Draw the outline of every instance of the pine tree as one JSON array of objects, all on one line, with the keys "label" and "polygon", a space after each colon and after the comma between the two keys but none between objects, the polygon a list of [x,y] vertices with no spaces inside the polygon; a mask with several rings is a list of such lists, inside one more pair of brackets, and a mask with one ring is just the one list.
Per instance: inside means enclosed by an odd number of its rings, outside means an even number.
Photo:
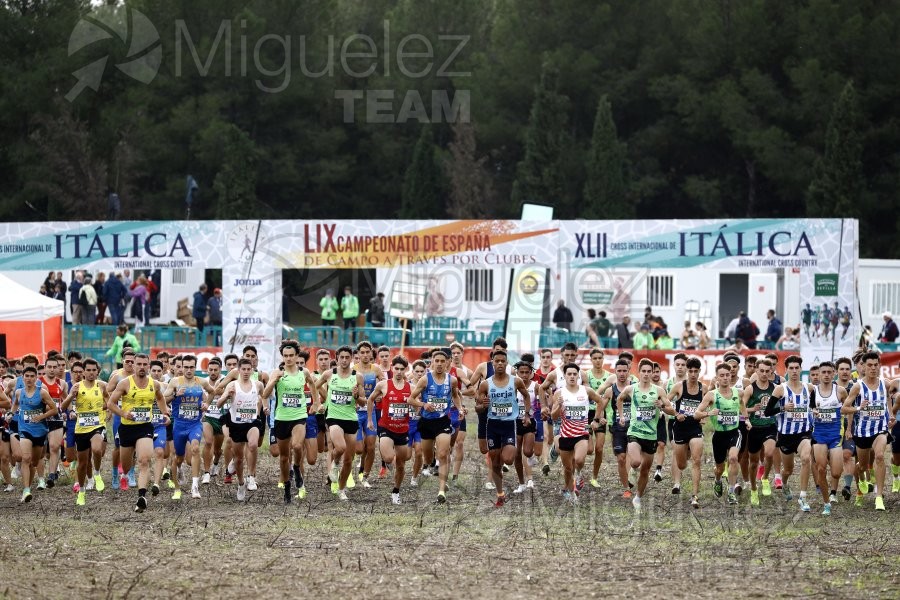
[{"label": "pine tree", "polygon": [[625,145],[618,140],[616,127],[612,117],[611,104],[605,94],[599,101],[594,124],[591,146],[586,165],[587,177],[584,189],[584,203],[581,217],[597,219],[629,219],[634,217],[635,211],[631,199],[627,198],[624,173],[625,153]]},{"label": "pine tree", "polygon": [[488,215],[493,203],[494,194],[492,182],[485,168],[487,156],[476,158],[476,146],[475,131],[472,123],[458,122],[453,125],[454,139],[449,146],[450,156],[444,163],[444,169],[450,188],[447,212],[450,217],[456,219],[477,219]]},{"label": "pine tree", "polygon": [[565,131],[569,104],[568,98],[557,91],[558,70],[545,60],[540,82],[535,91],[535,97],[531,109],[528,127],[525,134],[525,157],[518,163],[516,176],[512,190],[513,209],[517,212],[523,203],[552,204],[558,208],[557,215],[561,217],[573,216],[566,212],[565,184],[561,166],[561,157],[568,137]]},{"label": "pine tree", "polygon": [[807,192],[807,215],[811,217],[849,217],[859,215],[865,191],[862,162],[862,150],[861,121],[857,95],[852,81],[848,81],[835,103],[826,133],[825,154],[816,161],[814,169],[814,177]]},{"label": "pine tree", "polygon": [[429,125],[424,125],[414,149],[411,161],[406,171],[401,194],[401,204],[399,218],[406,219],[430,219],[441,218],[444,214],[442,199],[441,178],[435,158],[435,149],[432,130]]}]

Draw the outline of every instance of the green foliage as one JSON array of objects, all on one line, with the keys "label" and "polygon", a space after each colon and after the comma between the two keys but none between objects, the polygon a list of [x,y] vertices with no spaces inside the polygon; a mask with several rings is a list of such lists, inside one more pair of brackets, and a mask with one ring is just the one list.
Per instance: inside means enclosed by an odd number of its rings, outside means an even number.
[{"label": "green foliage", "polygon": [[[129,60],[130,40],[116,33],[69,55],[69,39],[77,23],[98,3],[87,0],[0,1],[0,218],[7,220],[81,219],[103,214],[109,189],[122,196],[122,218],[183,218],[185,175],[193,174],[201,188],[191,218],[255,216],[304,219],[362,215],[388,218],[429,208],[427,216],[517,218],[522,201],[552,204],[559,217],[663,218],[853,216],[862,221],[861,255],[900,258],[895,240],[900,172],[900,83],[894,73],[900,61],[900,4],[860,0],[789,2],[770,0],[599,0],[374,0],[362,2],[347,0],[134,0],[103,3],[119,23],[130,24],[130,9],[140,10],[160,33],[161,69],[149,85],[131,79],[115,66]],[[73,73],[108,54],[99,90],[85,89],[72,103],[63,100],[77,82]],[[467,100],[465,118],[449,123],[433,105],[434,99]],[[384,123],[370,117],[374,94],[387,93]],[[357,94],[348,114],[339,94]],[[403,112],[420,100],[422,112]]]}]

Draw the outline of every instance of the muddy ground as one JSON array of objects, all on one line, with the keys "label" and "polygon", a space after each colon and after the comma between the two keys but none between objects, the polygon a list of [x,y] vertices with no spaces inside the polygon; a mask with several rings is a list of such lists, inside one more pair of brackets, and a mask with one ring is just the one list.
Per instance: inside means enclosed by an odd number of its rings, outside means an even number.
[{"label": "muddy ground", "polygon": [[559,496],[560,464],[554,465],[551,477],[535,476],[536,487],[496,510],[492,492],[483,491],[485,470],[474,439],[469,438],[461,480],[451,488],[448,505],[436,505],[437,481],[426,478],[418,489],[404,488],[402,506],[390,505],[388,480],[375,478],[372,490],[351,489],[349,503],[339,503],[324,485],[324,456],[307,475],[308,498],[285,508],[277,482],[276,461],[266,454],[260,465],[260,489],[240,505],[234,498],[235,487],[218,481],[203,488],[203,499],[174,502],[165,490],[142,515],[132,513],[136,491],[88,492],[88,505],[77,510],[70,484],[36,494],[31,505],[18,505],[18,493],[0,494],[0,562],[6,575],[0,586],[0,596],[14,598],[137,598],[282,597],[436,598],[603,597],[769,597],[900,598],[900,494],[887,494],[887,512],[875,513],[871,494],[862,509],[840,502],[831,517],[821,517],[821,499],[811,493],[812,514],[803,514],[776,492],[758,508],[750,508],[746,492],[736,509],[712,495],[712,465],[705,465],[700,511],[689,508],[689,495],[671,496],[668,463],[663,483],[652,482],[639,517],[613,484],[614,468],[611,454],[605,457],[600,490],[588,488],[574,507]]}]

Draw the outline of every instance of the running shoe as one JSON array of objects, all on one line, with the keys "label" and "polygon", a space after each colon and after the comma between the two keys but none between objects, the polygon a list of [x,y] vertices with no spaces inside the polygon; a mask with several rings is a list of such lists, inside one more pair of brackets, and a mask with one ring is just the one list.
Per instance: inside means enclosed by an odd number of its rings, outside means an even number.
[{"label": "running shoe", "polygon": [[103,492],[105,489],[105,484],[100,474],[96,474],[91,480],[88,480],[93,482],[93,487],[99,492]]},{"label": "running shoe", "polygon": [[386,476],[387,472],[386,466],[382,465],[379,471],[378,477],[380,478],[384,478]]},{"label": "running shoe", "polygon": [[641,500],[640,496],[635,495],[632,499],[632,504],[634,508],[638,511],[641,509]]},{"label": "running shoe", "polygon": [[766,497],[771,496],[772,490],[771,482],[767,479],[762,479],[762,483],[761,488],[762,486],[761,494]]},{"label": "running shoe", "polygon": [[765,475],[765,466],[761,464],[758,467],[757,471],[756,476],[757,481],[763,480],[763,479]]},{"label": "running shoe", "polygon": [[738,502],[736,494],[734,492],[730,492],[727,497],[727,500],[728,504],[733,505],[737,504]]},{"label": "running shoe", "polygon": [[661,469],[657,468],[654,475],[654,481],[658,483],[662,481],[663,478]]},{"label": "running shoe", "polygon": [[15,488],[12,484],[7,484],[5,488],[4,487],[4,492],[12,492],[16,489]]},{"label": "running shoe", "polygon": [[504,505],[506,501],[506,497],[505,494],[500,494],[496,496],[496,499],[494,505],[496,508],[500,508]]},{"label": "running shoe", "polygon": [[525,492],[527,487],[523,484],[519,484],[513,491],[514,494],[520,494]]},{"label": "running shoe", "polygon": [[87,478],[87,480],[85,486],[85,491],[90,491],[95,489],[96,485],[93,478]]},{"label": "running shoe", "polygon": [[47,487],[46,482],[44,478],[39,478],[38,481],[37,486],[36,486],[38,490],[45,490]]},{"label": "running shoe", "polygon": [[[73,492],[77,493],[80,492],[80,485],[77,481],[73,484],[72,488]],[[10,485],[6,487],[11,487],[11,485]],[[10,490],[4,490],[7,491],[12,491]]]},{"label": "running shoe", "polygon": [[283,497],[284,504],[291,504],[292,500],[292,495],[289,486],[284,486],[284,495],[283,493],[284,499]]},{"label": "running shoe", "polygon": [[858,493],[855,500],[854,504],[858,507],[862,507],[863,505],[864,496],[862,493]]},{"label": "running shoe", "polygon": [[361,482],[367,477],[367,474],[360,471],[357,476],[358,482],[362,483]]},{"label": "running shoe", "polygon": [[258,486],[254,476],[247,476],[246,481],[246,487],[248,491],[256,491],[258,488]]},{"label": "running shoe", "polygon": [[171,473],[168,467],[167,467],[163,469],[162,478],[164,480],[169,480],[171,477]]},{"label": "running shoe", "polygon": [[337,494],[339,490],[339,484],[335,481],[333,481],[330,485],[332,494]]},{"label": "running shoe", "polygon": [[714,484],[714,492],[716,496],[717,497],[721,497],[723,495],[724,487],[723,489],[723,484],[721,480],[716,480]]},{"label": "running shoe", "polygon": [[845,502],[849,502],[851,498],[852,494],[852,492],[850,486],[844,486],[841,492]]},{"label": "running shoe", "polygon": [[283,489],[285,488],[285,484],[283,481],[279,481],[277,485],[278,489]]},{"label": "running shoe", "polygon": [[211,480],[211,473],[206,471],[202,477],[201,483],[204,485],[209,485]]},{"label": "running shoe", "polygon": [[391,493],[391,500],[392,504],[396,505],[400,505],[402,503],[401,501],[400,494],[398,493]]},{"label": "running shoe", "polygon": [[781,477],[779,473],[778,475],[775,475],[773,485],[774,483],[774,488],[780,490],[783,486],[783,482]]},{"label": "running shoe", "polygon": [[23,503],[27,503],[31,501],[32,500],[32,496],[30,488],[25,488],[23,491],[22,496],[20,502]]},{"label": "running shoe", "polygon": [[47,478],[46,483],[46,484],[47,489],[51,489],[56,486],[55,485],[55,481],[57,477],[57,473],[50,473]]},{"label": "running shoe", "polygon": [[76,505],[79,506],[84,506],[85,504],[85,500],[86,492],[78,492],[76,499]]},{"label": "running shoe", "polygon": [[869,485],[868,481],[864,480],[860,480],[858,483],[858,490],[863,494],[867,494],[869,491]]},{"label": "running shoe", "polygon": [[589,484],[594,488],[599,488],[601,487],[599,482],[596,478],[592,478],[591,480],[590,478]]},{"label": "running shoe", "polygon": [[833,491],[829,496],[829,503],[835,503],[837,502],[837,498],[835,493]]},{"label": "running shoe", "polygon": [[346,490],[340,490],[338,494],[338,499],[341,501],[348,501],[349,499],[346,493]]},{"label": "running shoe", "polygon": [[624,491],[622,497],[625,499],[631,499],[633,496],[633,494],[630,489]]},{"label": "running shoe", "polygon": [[494,483],[490,481],[487,481],[484,486],[486,490],[492,491],[496,489],[496,487]]},{"label": "running shoe", "polygon": [[233,475],[227,472],[226,473],[223,479],[223,483],[226,484],[231,484],[233,481]]},{"label": "running shoe", "polygon": [[170,478],[171,479],[166,480],[167,488],[170,489],[175,489],[176,486],[174,481]]},{"label": "running shoe", "polygon": [[212,466],[211,471],[211,476],[216,478],[219,474],[219,465],[214,463]]},{"label": "running shoe", "polygon": [[546,464],[542,466],[542,474],[545,476],[549,476],[550,472],[550,468],[549,464]]},{"label": "running shoe", "polygon": [[17,463],[17,465],[12,469],[11,475],[11,479],[16,480],[20,478],[21,477],[21,473],[20,468]]},{"label": "running shoe", "polygon": [[157,496],[160,492],[160,488],[158,484],[157,483],[153,483],[150,490],[153,497]]},{"label": "running shoe", "polygon": [[534,489],[534,483],[532,479],[528,479],[526,483],[526,489]]},{"label": "running shoe", "polygon": [[418,487],[418,479],[415,477],[411,477],[410,482],[411,487]]},{"label": "running shoe", "polygon": [[127,482],[129,487],[132,488],[137,486],[137,483],[135,474],[134,469],[132,469],[128,472],[127,477]]},{"label": "running shoe", "polygon": [[121,474],[119,478],[119,488],[120,490],[125,491],[129,489],[127,477],[125,474]]},{"label": "running shoe", "polygon": [[699,509],[700,507],[699,499],[697,495],[693,495],[691,498],[691,506],[696,509]]},{"label": "running shoe", "polygon": [[577,493],[581,492],[585,486],[585,482],[583,476],[579,475],[576,478],[575,485],[575,489]]},{"label": "running shoe", "polygon": [[760,505],[759,496],[759,492],[751,489],[750,494],[750,504],[753,506],[758,506]]},{"label": "running shoe", "polygon": [[181,500],[182,496],[182,492],[180,489],[176,489],[172,496],[172,500],[177,500],[175,501]]},{"label": "running shoe", "polygon": [[827,516],[831,515],[832,508],[832,504],[830,502],[825,504],[823,510],[822,515]]},{"label": "running shoe", "polygon": [[739,496],[741,495],[742,491],[742,481],[738,480],[735,485],[734,489],[734,493]]},{"label": "running shoe", "polygon": [[362,478],[361,483],[363,488],[368,489],[372,488],[371,484],[368,480],[368,478]]},{"label": "running shoe", "polygon": [[509,471],[509,466],[505,464],[503,465],[502,466],[502,472],[504,473],[508,473]]},{"label": "running shoe", "polygon": [[680,494],[681,489],[680,488],[680,484],[676,484],[672,487],[671,494],[676,495]]},{"label": "running shoe", "polygon": [[444,491],[443,490],[438,493],[437,500],[438,504],[442,504],[446,503],[446,495]]},{"label": "running shoe", "polygon": [[306,498],[307,492],[307,491],[304,484],[298,488],[298,493],[297,495],[298,499],[302,500]]},{"label": "running shoe", "polygon": [[792,500],[793,496],[791,491],[789,487],[787,486],[783,486],[782,490],[784,495],[785,500],[789,501]]},{"label": "running shoe", "polygon": [[882,511],[886,510],[883,498],[882,496],[877,496],[875,499],[875,509],[879,511]]},{"label": "running shoe", "polygon": [[894,477],[892,483],[892,492],[895,493],[900,493],[900,477]]},{"label": "running shoe", "polygon": [[553,463],[556,463],[559,457],[559,454],[557,449],[555,445],[552,445],[550,449],[549,454],[550,458]]},{"label": "running shoe", "polygon": [[356,483],[355,479],[351,473],[347,478],[346,485],[346,489],[352,489],[356,487]]},{"label": "running shoe", "polygon": [[193,484],[191,492],[191,495],[193,499],[200,499],[201,497],[199,486]]},{"label": "running shoe", "polygon": [[798,501],[801,511],[806,512],[810,512],[810,505],[809,505],[805,496],[801,495],[798,499]]},{"label": "running shoe", "polygon": [[141,513],[146,509],[147,505],[147,501],[145,497],[139,496],[137,500],[134,508],[134,512]]},{"label": "running shoe", "polygon": [[243,484],[239,484],[237,488],[236,495],[236,499],[240,502],[245,501],[246,497],[246,482]]},{"label": "running shoe", "polygon": [[433,475],[432,471],[431,471],[430,467],[424,467],[420,473],[420,476],[427,477],[429,477]]}]

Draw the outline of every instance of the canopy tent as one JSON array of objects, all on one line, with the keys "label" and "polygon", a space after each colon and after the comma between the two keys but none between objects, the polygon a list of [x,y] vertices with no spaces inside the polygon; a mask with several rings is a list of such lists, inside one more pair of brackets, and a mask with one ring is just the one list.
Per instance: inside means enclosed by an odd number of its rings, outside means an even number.
[{"label": "canopy tent", "polygon": [[0,336],[6,336],[6,357],[19,357],[28,353],[35,353],[43,362],[48,351],[52,349],[62,350],[62,341],[65,303],[48,297],[31,290],[0,274]]}]

